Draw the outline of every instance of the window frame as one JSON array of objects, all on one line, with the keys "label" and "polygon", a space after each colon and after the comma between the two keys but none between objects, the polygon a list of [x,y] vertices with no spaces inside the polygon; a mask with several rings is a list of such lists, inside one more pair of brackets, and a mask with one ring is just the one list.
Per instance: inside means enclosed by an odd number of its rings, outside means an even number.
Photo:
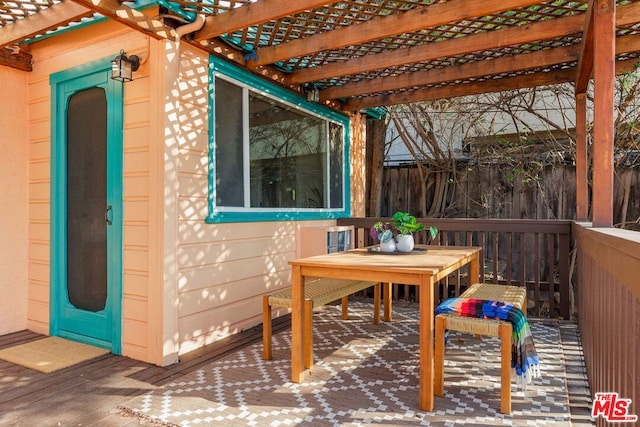
[{"label": "window frame", "polygon": [[[350,209],[350,165],[349,161],[350,143],[350,121],[348,117],[319,104],[309,102],[301,96],[270,83],[210,54],[209,65],[209,138],[208,154],[209,158],[208,181],[208,215],[204,221],[208,223],[274,221],[293,220],[312,220],[333,219],[351,216]],[[216,174],[215,141],[215,81],[217,76],[243,88],[243,109],[247,108],[245,100],[246,89],[275,99],[280,102],[290,105],[304,113],[318,117],[323,120],[328,128],[328,123],[333,122],[343,127],[343,145],[342,208],[266,208],[244,207],[217,207],[215,189]],[[245,157],[243,164],[243,182],[247,181],[247,176],[249,164]],[[243,129],[248,132],[248,124],[243,113]]]}]

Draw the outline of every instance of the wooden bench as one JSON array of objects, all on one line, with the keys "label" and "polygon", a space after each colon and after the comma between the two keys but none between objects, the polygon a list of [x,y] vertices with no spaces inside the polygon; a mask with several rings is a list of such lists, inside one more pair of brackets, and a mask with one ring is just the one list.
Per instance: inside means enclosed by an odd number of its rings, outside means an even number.
[{"label": "wooden bench", "polygon": [[[313,367],[313,331],[312,327],[313,309],[337,300],[342,299],[342,319],[346,320],[348,316],[348,296],[374,286],[374,307],[373,324],[379,324],[380,298],[380,283],[376,282],[325,278],[319,278],[305,283],[304,320],[304,362],[307,369]],[[292,289],[288,288],[263,297],[263,360],[272,360],[272,307],[279,307],[292,308]],[[385,310],[385,321],[387,317]],[[387,298],[387,292],[384,297]]]},{"label": "wooden bench", "polygon": [[[500,411],[504,414],[511,414],[511,348],[512,324],[506,321],[459,316],[452,314],[440,314],[435,317],[435,352],[434,393],[438,396],[444,396],[444,341],[445,329],[453,330],[481,335],[497,336],[501,338],[501,398]],[[522,287],[491,284],[478,284],[473,285],[459,296],[462,298],[469,298],[483,300],[493,300],[507,303],[520,308],[526,316],[526,288]]]}]

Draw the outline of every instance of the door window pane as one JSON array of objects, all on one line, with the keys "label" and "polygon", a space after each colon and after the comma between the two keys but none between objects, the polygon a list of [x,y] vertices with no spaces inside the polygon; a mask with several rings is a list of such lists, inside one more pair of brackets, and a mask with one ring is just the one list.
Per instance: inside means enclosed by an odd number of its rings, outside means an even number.
[{"label": "door window pane", "polygon": [[96,312],[104,309],[107,296],[107,227],[105,219],[105,210],[107,205],[106,190],[107,130],[107,109],[106,94],[103,88],[92,88],[78,92],[69,98],[67,116],[67,283],[68,301],[77,308]]}]

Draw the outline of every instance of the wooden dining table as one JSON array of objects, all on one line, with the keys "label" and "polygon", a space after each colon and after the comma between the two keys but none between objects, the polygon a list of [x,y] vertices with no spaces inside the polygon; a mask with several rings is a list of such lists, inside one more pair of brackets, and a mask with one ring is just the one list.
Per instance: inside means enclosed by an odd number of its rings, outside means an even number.
[{"label": "wooden dining table", "polygon": [[312,277],[336,278],[374,281],[389,283],[417,285],[419,301],[419,343],[420,377],[419,408],[425,411],[434,411],[434,375],[433,371],[434,339],[434,287],[437,282],[469,264],[468,276],[471,284],[479,280],[479,265],[480,247],[441,246],[430,246],[416,245],[413,251],[408,253],[388,253],[378,252],[376,247],[363,248],[288,261],[292,268],[292,306],[291,321],[292,333],[291,342],[292,346],[291,381],[297,383],[303,382],[305,373],[303,347],[304,290],[305,278]]}]

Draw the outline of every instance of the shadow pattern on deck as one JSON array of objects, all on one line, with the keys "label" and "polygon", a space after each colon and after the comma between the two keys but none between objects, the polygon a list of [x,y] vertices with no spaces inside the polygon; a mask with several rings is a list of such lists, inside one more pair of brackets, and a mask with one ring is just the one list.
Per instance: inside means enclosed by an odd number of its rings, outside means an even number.
[{"label": "shadow pattern on deck", "polygon": [[395,304],[392,322],[372,325],[370,304],[356,302],[350,308],[350,320],[341,321],[339,307],[323,306],[314,319],[316,365],[307,375],[304,384],[290,383],[290,332],[286,331],[274,335],[274,361],[262,361],[262,344],[254,343],[119,406],[120,416],[166,425],[223,425],[272,426],[291,425],[342,426],[366,424],[400,425],[543,425],[548,426],[593,425],[588,418],[589,403],[580,354],[574,347],[564,345],[563,338],[576,341],[575,326],[551,320],[532,320],[531,327],[541,361],[542,378],[524,390],[513,389],[512,414],[508,416],[499,413],[499,340],[492,337],[476,338],[469,334],[451,333],[445,356],[445,396],[436,398],[434,412],[429,413],[418,410],[418,306],[414,304]]},{"label": "shadow pattern on deck", "polygon": [[[286,425],[287,417],[261,417],[260,413],[271,407],[276,411],[290,410],[297,418],[308,417],[313,420],[298,425],[326,425],[368,423],[383,425],[453,425],[465,422],[472,425],[523,424],[527,421],[548,425],[535,415],[541,405],[561,409],[557,414],[545,413],[543,417],[557,419],[552,425],[593,426],[589,416],[591,406],[577,325],[567,321],[532,320],[536,339],[538,326],[558,337],[550,340],[551,350],[544,349],[545,338],[538,341],[538,351],[552,352],[551,372],[544,372],[545,380],[564,375],[566,391],[543,385],[546,396],[531,406],[515,391],[514,400],[514,417],[498,415],[497,354],[481,354],[481,358],[495,360],[495,366],[482,365],[482,377],[472,380],[489,384],[488,388],[473,390],[468,376],[464,378],[453,365],[456,341],[447,351],[446,386],[447,396],[436,400],[438,413],[426,414],[417,410],[417,355],[406,346],[418,345],[416,320],[404,322],[402,314],[406,311],[417,313],[417,304],[396,302],[394,309],[395,320],[390,324],[371,325],[371,307],[364,298],[353,304],[350,321],[340,321],[339,307],[327,306],[316,317],[316,329],[323,333],[316,338],[316,359],[318,364],[302,387],[309,387],[311,380],[318,386],[303,398],[310,402],[304,407],[295,399],[292,407],[287,406],[298,391],[290,391],[289,316],[274,319],[274,333],[277,349],[275,361],[261,361],[261,325],[182,356],[180,363],[165,367],[159,367],[120,356],[107,355],[49,374],[45,374],[0,360],[0,426],[138,426],[142,420],[137,416],[124,416],[120,407],[143,409],[135,405],[142,399],[153,401],[163,392],[174,390],[190,376],[198,377],[217,367],[231,367],[254,359],[255,368],[236,369],[224,394],[226,399],[235,399],[238,392],[255,388],[252,382],[238,385],[256,374],[252,370],[267,370],[274,383],[261,385],[262,393],[252,394],[261,400],[243,402],[250,410],[239,415],[238,408],[212,394],[197,399],[207,407],[221,403],[229,407],[215,415],[229,418],[214,425],[247,425],[259,418],[261,425]],[[28,330],[0,336],[0,349],[44,337]],[[401,402],[382,390],[385,383],[401,390],[407,401]],[[321,402],[324,386],[340,390],[333,396]],[[478,354],[460,353],[461,361],[478,362]],[[385,405],[390,421],[376,419],[381,405]],[[355,351],[361,354],[361,363],[349,360]],[[397,334],[398,344],[390,345],[391,334]],[[349,366],[355,367],[352,375],[342,371]],[[407,407],[399,413],[392,413],[391,408]],[[390,372],[390,367],[404,374],[400,381],[397,372]],[[204,407],[193,406],[192,411],[202,411]],[[378,336],[382,344],[371,344]],[[351,342],[361,344],[351,349]],[[373,395],[365,393],[371,388]],[[550,398],[554,405],[546,403]]]}]

